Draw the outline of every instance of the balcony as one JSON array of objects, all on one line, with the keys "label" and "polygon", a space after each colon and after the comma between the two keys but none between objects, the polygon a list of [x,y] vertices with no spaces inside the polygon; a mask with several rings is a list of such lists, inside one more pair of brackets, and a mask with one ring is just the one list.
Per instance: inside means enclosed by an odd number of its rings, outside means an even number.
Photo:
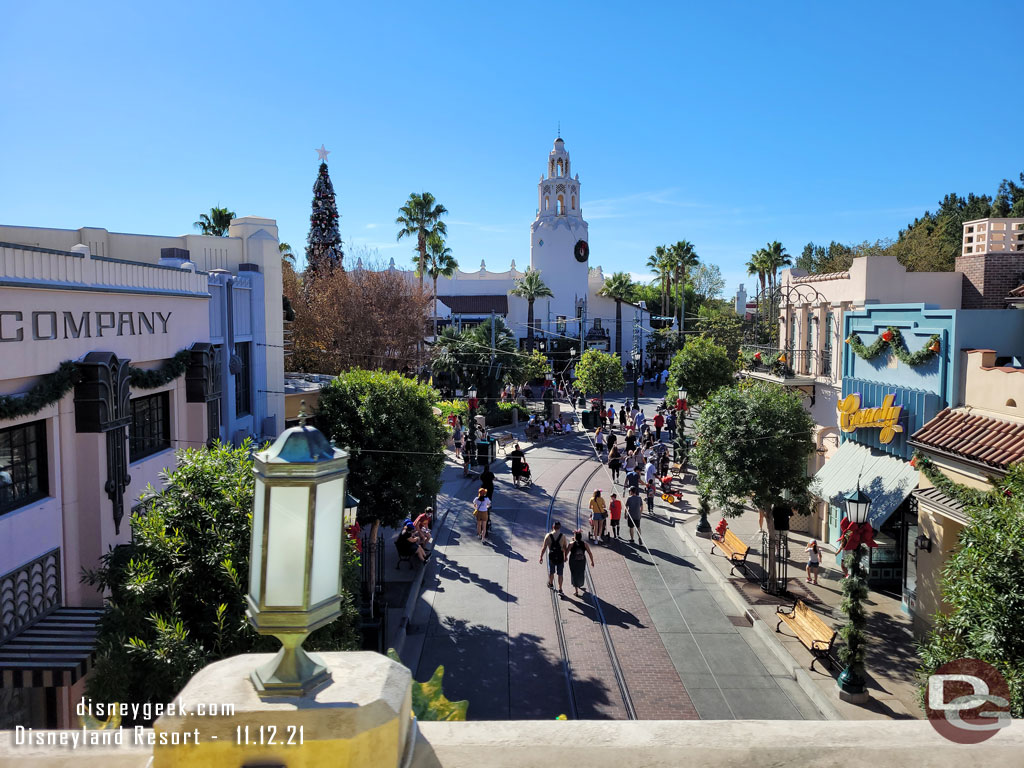
[{"label": "balcony", "polygon": [[815,400],[814,385],[823,377],[831,381],[832,363],[830,349],[820,353],[812,349],[779,349],[773,346],[757,345],[743,345],[741,352],[740,375],[772,382],[788,387],[799,389],[809,395],[812,405]]}]

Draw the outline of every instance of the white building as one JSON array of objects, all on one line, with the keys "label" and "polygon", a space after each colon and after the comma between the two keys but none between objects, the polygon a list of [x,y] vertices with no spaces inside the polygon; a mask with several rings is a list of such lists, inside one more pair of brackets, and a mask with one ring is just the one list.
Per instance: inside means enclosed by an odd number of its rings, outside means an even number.
[{"label": "white building", "polygon": [[[544,282],[553,291],[554,297],[539,299],[534,304],[535,336],[559,346],[577,344],[582,332],[587,347],[622,354],[625,364],[633,344],[634,324],[638,317],[642,328],[649,328],[649,313],[645,309],[623,302],[621,309],[621,349],[616,348],[616,308],[614,300],[598,295],[606,280],[601,267],[591,267],[588,223],[583,217],[579,174],[571,175],[570,157],[561,138],[557,138],[546,162],[546,172],[538,181],[536,218],[531,224],[530,267],[539,271]],[[526,300],[508,294],[522,275],[513,261],[508,271],[490,272],[483,260],[478,271],[458,271],[453,277],[438,279],[438,315],[442,320],[441,325],[477,323],[494,314],[502,316],[521,343],[527,334],[528,309]],[[641,350],[647,345],[645,330]]]},{"label": "white building", "polygon": [[158,488],[162,471],[174,465],[175,449],[201,446],[215,439],[238,443],[247,436],[274,437],[284,424],[281,271],[276,222],[251,217],[233,220],[227,237],[192,236],[164,237],[112,233],[96,228],[69,230],[0,226],[0,507],[0,729],[17,725],[73,727],[73,705],[81,694],[103,595],[81,580],[82,569],[95,569],[106,552],[131,538],[130,514],[149,483]]}]

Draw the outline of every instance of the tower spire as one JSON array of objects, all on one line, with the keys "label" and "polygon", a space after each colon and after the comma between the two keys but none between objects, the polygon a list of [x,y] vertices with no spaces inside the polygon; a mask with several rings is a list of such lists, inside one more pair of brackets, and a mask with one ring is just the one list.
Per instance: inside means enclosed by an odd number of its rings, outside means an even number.
[{"label": "tower spire", "polygon": [[557,123],[557,138],[560,138],[560,119]]}]

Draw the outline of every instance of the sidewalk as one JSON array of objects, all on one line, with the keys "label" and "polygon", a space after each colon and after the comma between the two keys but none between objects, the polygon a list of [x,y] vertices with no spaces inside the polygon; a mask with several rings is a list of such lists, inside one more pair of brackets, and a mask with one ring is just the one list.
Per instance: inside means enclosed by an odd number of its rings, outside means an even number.
[{"label": "sidewalk", "polygon": [[[820,661],[809,671],[813,656],[784,626],[781,633],[776,634],[776,607],[793,604],[794,598],[801,599],[829,624],[838,629],[846,620],[840,606],[842,600],[841,571],[836,567],[834,555],[823,550],[817,585],[807,583],[805,569],[807,558],[804,548],[811,539],[807,534],[791,531],[789,535],[788,587],[791,597],[769,595],[761,590],[759,582],[744,575],[741,568],[730,576],[730,564],[717,550],[710,555],[712,540],[697,537],[696,528],[698,522],[696,490],[692,473],[686,485],[676,485],[677,496],[681,488],[683,501],[672,507],[664,505],[677,521],[677,529],[737,592],[749,609],[777,639],[843,719],[903,719],[924,717],[916,699],[917,687],[913,677],[918,664],[913,644],[910,619],[901,611],[899,600],[871,590],[868,600],[868,628],[869,644],[865,661],[870,699],[865,705],[855,705],[839,700],[835,680],[841,668],[832,668]],[[762,544],[756,511],[748,509],[742,516],[728,519],[729,528],[750,547],[749,561],[756,571]],[[713,528],[722,516],[714,511],[708,517]]]}]

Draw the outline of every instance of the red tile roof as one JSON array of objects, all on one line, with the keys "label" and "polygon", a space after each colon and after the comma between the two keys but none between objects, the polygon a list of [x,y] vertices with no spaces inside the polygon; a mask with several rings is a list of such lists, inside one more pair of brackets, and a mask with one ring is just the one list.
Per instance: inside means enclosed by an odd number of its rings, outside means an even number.
[{"label": "red tile roof", "polygon": [[912,440],[926,448],[932,448],[999,469],[1004,469],[1024,459],[1024,423],[1017,423],[971,413],[965,410],[953,410],[947,407],[912,435]]}]

